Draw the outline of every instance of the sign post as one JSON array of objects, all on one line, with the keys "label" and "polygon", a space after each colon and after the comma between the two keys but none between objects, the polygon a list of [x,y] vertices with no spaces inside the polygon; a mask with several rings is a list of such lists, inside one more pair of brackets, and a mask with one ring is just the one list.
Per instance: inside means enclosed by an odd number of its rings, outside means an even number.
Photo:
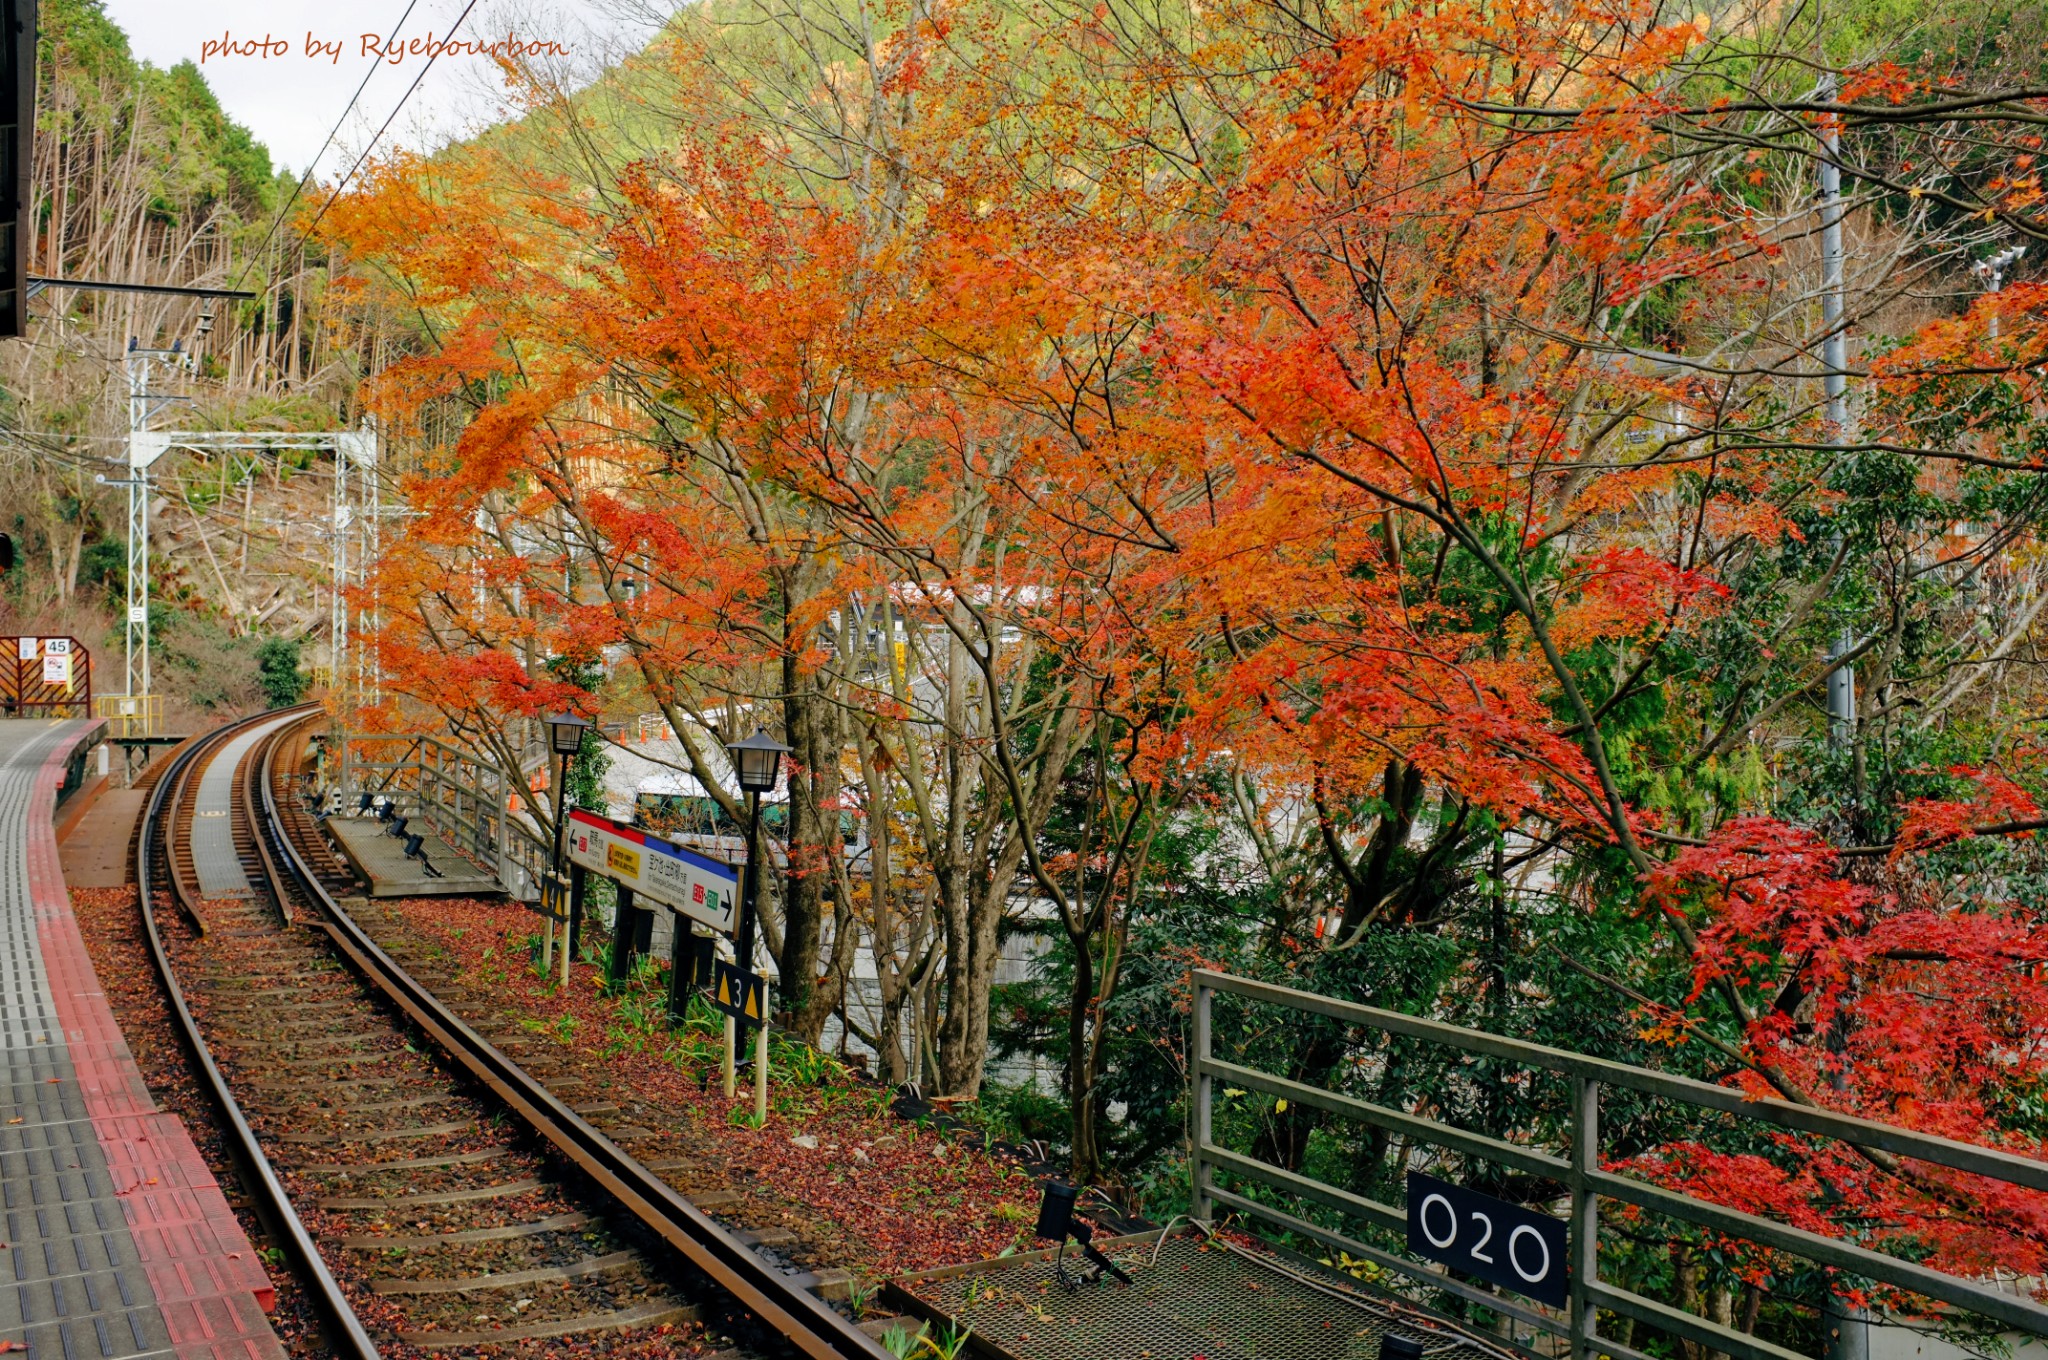
[{"label": "sign post", "polygon": [[569,884],[563,876],[550,871],[543,877],[541,902],[543,911],[544,933],[542,968],[543,979],[551,976],[556,922],[562,923],[563,940],[562,953],[563,982],[566,987],[569,979],[568,920]]},{"label": "sign post", "polygon": [[569,983],[571,961],[579,945],[587,878],[587,871],[583,865],[574,865],[570,871],[566,922],[564,928],[565,951],[562,963],[563,968],[562,979],[565,990]]},{"label": "sign post", "polygon": [[671,1026],[680,1026],[685,1020],[689,996],[700,986],[708,986],[712,980],[713,937],[696,934],[694,928],[684,930],[682,921],[678,921],[672,936],[672,964],[668,1002],[668,1010]]},{"label": "sign post", "polygon": [[730,1100],[736,1095],[736,1066],[735,1053],[737,1041],[737,1019],[728,1012],[724,1017],[722,1072],[722,1088],[725,1099]]},{"label": "sign post", "polygon": [[729,1099],[736,1091],[735,1056],[740,1039],[739,1026],[750,1025],[756,1029],[754,1100],[756,1117],[766,1120],[768,1054],[766,982],[763,976],[737,964],[716,960],[713,965],[711,1003],[726,1016],[726,1042],[723,1074]]},{"label": "sign post", "polygon": [[[751,945],[750,931],[741,928],[739,876],[731,866],[599,815],[577,808],[568,815],[569,860],[578,872],[593,871],[612,880],[622,892],[614,939],[614,977],[621,976],[622,951],[630,947],[626,905],[637,899],[667,907],[678,915],[729,935],[740,935],[742,949]],[[751,961],[743,957],[738,968],[721,963],[716,966],[753,979],[753,990],[741,989],[740,1004],[719,1005],[716,990],[721,974],[701,978],[714,986],[714,1004],[726,1014],[723,1077],[725,1095],[732,1098],[736,1088],[736,1055],[739,1019],[747,1017],[744,1002],[751,997],[764,1034],[758,1049],[756,1110],[765,1113],[765,985],[759,977],[743,971]],[[679,974],[684,962],[683,920],[676,920],[674,966]],[[677,977],[672,975],[670,1010],[680,1020]]]}]

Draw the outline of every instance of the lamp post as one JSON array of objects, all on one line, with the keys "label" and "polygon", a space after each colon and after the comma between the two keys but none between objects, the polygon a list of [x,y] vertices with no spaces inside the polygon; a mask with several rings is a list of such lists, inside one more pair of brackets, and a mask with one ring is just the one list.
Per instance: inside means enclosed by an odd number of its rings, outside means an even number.
[{"label": "lamp post", "polygon": [[[782,759],[791,749],[758,730],[752,736],[727,745],[739,784],[748,797],[747,860],[734,950],[742,971],[752,972],[761,862],[759,801],[761,794],[774,790]],[[766,1014],[761,1017],[757,1038],[755,1072],[755,1111],[757,1119],[765,1123],[768,1075],[768,1039]],[[737,1022],[728,1017],[724,1090],[729,1098],[734,1092],[734,1056],[737,1038]]]},{"label": "lamp post", "polygon": [[[555,786],[555,828],[550,869],[551,888],[542,896],[551,905],[544,927],[543,976],[552,974],[554,928],[553,911],[563,895],[560,890],[567,821],[567,784],[569,763],[580,751],[584,736],[593,724],[577,715],[566,711],[546,718],[550,739],[550,750],[557,757],[558,777]],[[567,953],[569,944],[566,919],[563,939],[565,981],[569,963]]]}]

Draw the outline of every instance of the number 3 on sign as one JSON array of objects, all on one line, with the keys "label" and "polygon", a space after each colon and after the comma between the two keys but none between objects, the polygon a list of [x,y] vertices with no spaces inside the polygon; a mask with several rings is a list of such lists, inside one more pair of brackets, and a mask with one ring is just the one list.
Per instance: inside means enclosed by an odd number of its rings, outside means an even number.
[{"label": "number 3 on sign", "polygon": [[1408,1176],[1407,1238],[1410,1251],[1545,1303],[1562,1306],[1567,1299],[1566,1224],[1518,1205],[1411,1171]]}]

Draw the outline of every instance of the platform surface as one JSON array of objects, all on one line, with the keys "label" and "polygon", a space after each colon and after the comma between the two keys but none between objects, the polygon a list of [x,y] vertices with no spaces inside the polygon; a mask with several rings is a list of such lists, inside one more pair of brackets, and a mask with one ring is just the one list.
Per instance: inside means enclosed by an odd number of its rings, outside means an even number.
[{"label": "platform surface", "polygon": [[282,1360],[285,1354],[263,1314],[275,1296],[259,1259],[182,1122],[156,1106],[98,985],[62,878],[52,818],[65,757],[96,724],[18,720],[0,722],[0,1085],[0,1228],[8,1248],[0,1258],[0,1344],[26,1345],[27,1356],[88,1360],[149,1356],[200,1360]]},{"label": "platform surface", "polygon": [[192,845],[193,860],[202,898],[245,897],[254,891],[234,841],[232,807],[237,773],[243,759],[255,745],[291,719],[281,718],[256,726],[229,741],[209,761],[200,777],[193,801]]},{"label": "platform surface", "polygon": [[497,879],[484,875],[433,834],[426,835],[423,849],[442,877],[433,877],[416,861],[405,857],[401,839],[386,834],[386,826],[372,817],[333,816],[324,823],[344,855],[370,885],[368,896],[378,898],[449,896],[493,896],[503,894],[503,886]]},{"label": "platform surface", "polygon": [[134,867],[130,851],[135,828],[148,790],[106,788],[74,828],[59,841],[63,875],[69,888],[118,888],[133,881]]}]

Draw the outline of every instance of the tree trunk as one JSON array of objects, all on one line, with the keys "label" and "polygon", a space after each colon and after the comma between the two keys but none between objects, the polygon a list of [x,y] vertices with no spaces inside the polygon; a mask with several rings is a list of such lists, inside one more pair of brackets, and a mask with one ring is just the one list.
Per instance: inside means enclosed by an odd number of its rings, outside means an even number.
[{"label": "tree trunk", "polygon": [[985,1075],[993,978],[1000,960],[999,927],[1021,852],[1012,841],[999,856],[995,870],[978,887],[959,920],[960,950],[956,955],[950,925],[946,963],[946,1006],[940,1028],[940,1074],[944,1093],[970,1099],[978,1096]]},{"label": "tree trunk", "polygon": [[792,749],[788,776],[787,855],[782,942],[777,964],[780,977],[779,1007],[792,1030],[807,1042],[817,1044],[827,1019],[837,1009],[842,991],[836,971],[820,976],[826,893],[835,876],[830,857],[841,854],[836,803],[841,783],[837,713],[816,672],[807,672],[800,663],[808,639],[795,635],[797,603],[810,597],[807,585],[796,572],[784,572],[783,707],[786,742]]},{"label": "tree trunk", "polygon": [[1101,1168],[1095,1100],[1095,1056],[1089,1040],[1089,1019],[1094,1009],[1095,977],[1088,936],[1068,931],[1068,940],[1074,954],[1068,1021],[1067,1093],[1070,1107],[1071,1173],[1075,1184],[1088,1185],[1098,1178]]},{"label": "tree trunk", "polygon": [[[1687,1243],[1673,1243],[1670,1250],[1673,1267],[1677,1305],[1682,1311],[1697,1315],[1701,1312],[1700,1269],[1693,1246]],[[1695,1342],[1681,1340],[1677,1343],[1682,1360],[1703,1360],[1704,1348]]]}]

